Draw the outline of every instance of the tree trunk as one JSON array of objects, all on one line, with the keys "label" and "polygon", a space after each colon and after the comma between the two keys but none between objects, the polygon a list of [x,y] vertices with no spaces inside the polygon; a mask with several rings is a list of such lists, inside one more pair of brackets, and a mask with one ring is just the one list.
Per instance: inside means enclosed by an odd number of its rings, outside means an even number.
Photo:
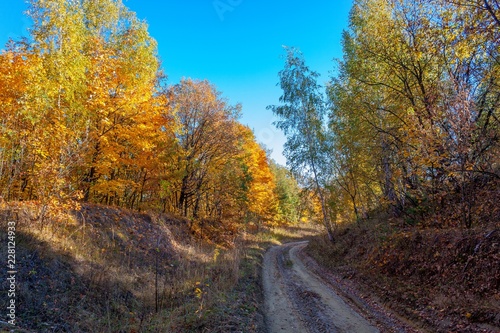
[{"label": "tree trunk", "polygon": [[323,218],[323,222],[327,231],[328,237],[331,243],[334,241],[333,235],[333,231],[331,225],[327,209],[326,208],[326,204],[323,192],[320,186],[314,161],[314,159],[311,159],[311,164],[313,172],[315,184],[317,189],[320,200],[322,210]]},{"label": "tree trunk", "polygon": [[382,137],[382,164],[384,176],[384,195],[391,204],[391,211],[393,216],[399,216],[398,202],[396,193],[394,188],[394,184],[392,180],[392,172],[390,164],[389,155],[390,157],[389,150],[389,145],[386,139]]}]

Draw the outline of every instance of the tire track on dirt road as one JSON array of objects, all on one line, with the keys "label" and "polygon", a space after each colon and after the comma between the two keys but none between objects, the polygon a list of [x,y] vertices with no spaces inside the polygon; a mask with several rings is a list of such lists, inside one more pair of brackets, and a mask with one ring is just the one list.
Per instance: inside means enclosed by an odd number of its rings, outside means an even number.
[{"label": "tire track on dirt road", "polygon": [[381,331],[372,325],[343,300],[337,293],[317,276],[308,270],[297,254],[306,246],[308,242],[296,242],[274,247],[268,250],[264,257],[263,282],[265,301],[266,324],[270,333],[281,332],[291,333],[296,332],[323,332],[342,333],[346,332],[369,333],[377,333]]}]

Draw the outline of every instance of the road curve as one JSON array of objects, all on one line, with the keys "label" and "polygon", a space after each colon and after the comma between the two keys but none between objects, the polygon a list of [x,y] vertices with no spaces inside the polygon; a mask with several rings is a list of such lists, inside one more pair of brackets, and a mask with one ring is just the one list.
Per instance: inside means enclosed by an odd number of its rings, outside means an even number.
[{"label": "road curve", "polygon": [[263,283],[265,299],[265,308],[266,322],[269,333],[318,332],[341,333],[345,332],[370,333],[376,333],[380,331],[354,310],[350,306],[316,275],[309,271],[297,254],[306,246],[308,242],[295,242],[269,248],[264,257],[263,272]]}]

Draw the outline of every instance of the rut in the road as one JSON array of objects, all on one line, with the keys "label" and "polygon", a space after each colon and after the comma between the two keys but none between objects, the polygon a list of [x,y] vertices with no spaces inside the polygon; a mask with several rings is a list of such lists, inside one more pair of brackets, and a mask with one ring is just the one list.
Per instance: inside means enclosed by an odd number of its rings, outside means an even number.
[{"label": "rut in the road", "polygon": [[278,257],[277,263],[284,280],[287,281],[287,287],[286,292],[289,298],[295,307],[297,309],[302,321],[308,329],[317,332],[336,332],[334,326],[330,323],[330,319],[327,313],[328,309],[322,305],[321,296],[312,291],[305,289],[302,281],[293,270],[293,262],[291,261],[289,251],[282,251]]},{"label": "rut in the road", "polygon": [[342,333],[346,332],[369,333],[376,333],[380,331],[362,317],[349,306],[328,286],[306,268],[296,254],[308,243],[301,242],[286,244],[269,250],[264,259],[264,289],[266,300],[266,315],[269,332],[325,332]]}]

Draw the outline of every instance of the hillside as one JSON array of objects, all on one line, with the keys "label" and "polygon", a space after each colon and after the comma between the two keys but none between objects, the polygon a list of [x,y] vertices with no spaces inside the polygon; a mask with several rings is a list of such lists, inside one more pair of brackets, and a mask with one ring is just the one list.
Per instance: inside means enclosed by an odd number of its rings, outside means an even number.
[{"label": "hillside", "polygon": [[[150,215],[122,209],[90,204],[85,205],[70,214],[59,214],[58,219],[41,224],[34,220],[34,205],[18,204],[1,210],[1,243],[7,243],[6,221],[16,221],[16,315],[16,327],[31,332],[154,332],[158,331],[183,332],[192,331],[211,332],[216,325],[218,331],[227,332],[243,328],[248,332],[262,332],[264,328],[259,305],[261,301],[259,262],[264,249],[271,244],[279,244],[280,232],[277,228],[274,233],[267,229],[257,234],[243,234],[232,237],[231,244],[220,246],[191,232],[185,219],[164,215]],[[7,304],[7,293],[2,293],[2,304]],[[1,289],[8,290],[7,282],[3,278]],[[2,246],[2,255],[6,257],[7,246]]]},{"label": "hillside", "polygon": [[434,224],[440,218],[453,222],[453,215],[459,216],[453,204],[460,197],[455,193],[449,193],[445,199],[449,206],[432,214],[432,203],[422,207],[428,213],[419,215],[418,219],[396,218],[381,210],[372,212],[368,218],[338,226],[334,233],[334,243],[329,242],[324,236],[311,241],[307,251],[345,288],[355,288],[369,301],[378,303],[395,312],[401,318],[411,321],[420,332],[500,332],[500,212],[497,204],[499,199],[498,181],[491,181],[480,189],[482,201],[477,200],[471,208],[476,221],[472,228],[459,227],[459,222],[445,226]]}]

